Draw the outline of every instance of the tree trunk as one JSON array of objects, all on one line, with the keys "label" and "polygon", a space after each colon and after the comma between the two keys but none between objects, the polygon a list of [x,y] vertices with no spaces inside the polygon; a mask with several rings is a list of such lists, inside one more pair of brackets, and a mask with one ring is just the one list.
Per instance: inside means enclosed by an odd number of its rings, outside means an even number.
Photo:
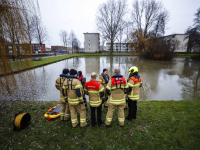
[{"label": "tree trunk", "polygon": [[113,40],[111,40],[110,53],[111,55],[113,52]]}]

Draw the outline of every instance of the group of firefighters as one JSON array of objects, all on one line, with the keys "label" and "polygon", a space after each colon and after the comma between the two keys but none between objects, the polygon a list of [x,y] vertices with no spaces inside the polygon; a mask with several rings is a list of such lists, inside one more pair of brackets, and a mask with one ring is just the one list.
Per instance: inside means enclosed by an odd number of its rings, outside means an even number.
[{"label": "group of firefighters", "polygon": [[[99,79],[97,82],[97,74],[94,72],[91,73],[91,80],[87,82],[85,77],[83,76],[81,71],[77,71],[74,69],[63,69],[63,71],[59,78],[57,78],[56,83],[56,87],[60,92],[60,100],[61,106],[60,119],[64,121],[71,119],[72,127],[76,127],[80,124],[80,127],[85,127],[90,125],[86,120],[86,110],[88,110],[85,94],[89,95],[89,103],[91,111],[91,123],[93,128],[98,123],[99,126],[105,122],[101,118],[102,112],[104,107],[108,107],[108,111],[106,117],[105,123],[108,128],[111,124],[115,108],[117,107],[118,111],[118,117],[119,125],[123,128],[125,119],[129,120],[136,119],[137,105],[137,101],[139,98],[139,89],[142,85],[141,76],[138,75],[138,69],[136,66],[132,66],[129,70],[129,77],[127,81],[120,73],[120,68],[115,68],[114,75],[110,78],[108,74],[108,70],[103,68],[103,71],[99,77]],[[128,102],[129,112],[127,118],[124,114],[124,110],[126,106],[126,102]],[[80,114],[80,123],[77,118],[77,112],[81,113]],[[97,123],[96,121],[95,110],[97,107]],[[107,99],[109,95],[109,100]]]}]

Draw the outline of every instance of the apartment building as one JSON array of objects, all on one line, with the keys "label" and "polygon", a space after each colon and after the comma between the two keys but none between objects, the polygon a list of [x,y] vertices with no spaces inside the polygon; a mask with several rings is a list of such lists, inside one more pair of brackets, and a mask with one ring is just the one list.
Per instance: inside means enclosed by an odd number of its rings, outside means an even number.
[{"label": "apartment building", "polygon": [[[129,52],[134,50],[132,49],[134,48],[130,47],[129,43],[113,43],[113,52]],[[106,43],[106,51],[110,51],[110,49],[111,43]]]},{"label": "apartment building", "polygon": [[84,35],[84,45],[85,53],[92,53],[99,52],[100,48],[100,34],[98,33],[83,33]]},{"label": "apartment building", "polygon": [[[179,44],[177,48],[176,46],[176,50],[175,48],[174,52],[187,52],[187,46],[188,38],[184,38],[188,35],[186,34],[171,34],[173,35],[169,35],[161,37],[162,38],[167,42],[173,43],[173,42],[177,40],[178,42],[179,40]],[[171,48],[173,49],[173,44]]]}]

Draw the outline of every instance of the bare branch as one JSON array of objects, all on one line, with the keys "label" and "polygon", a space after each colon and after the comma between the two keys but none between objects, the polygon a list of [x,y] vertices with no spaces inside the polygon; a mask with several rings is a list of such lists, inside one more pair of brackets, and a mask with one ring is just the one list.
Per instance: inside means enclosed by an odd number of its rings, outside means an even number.
[{"label": "bare branch", "polygon": [[125,22],[123,21],[124,19],[124,17],[127,12],[126,0],[108,0],[107,3],[104,3],[99,6],[96,17],[96,24],[98,29],[101,33],[103,38],[104,39],[110,42],[111,42],[111,46],[110,53],[114,52],[113,51],[113,43],[116,39],[118,34],[122,27],[124,27]]}]

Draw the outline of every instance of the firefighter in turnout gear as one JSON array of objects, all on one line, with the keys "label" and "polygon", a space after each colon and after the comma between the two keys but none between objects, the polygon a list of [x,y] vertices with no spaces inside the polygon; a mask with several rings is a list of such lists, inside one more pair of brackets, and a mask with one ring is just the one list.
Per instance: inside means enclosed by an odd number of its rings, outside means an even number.
[{"label": "firefighter in turnout gear", "polygon": [[61,106],[60,119],[63,120],[70,120],[70,116],[69,105],[67,101],[67,97],[66,93],[64,93],[63,89],[62,89],[64,81],[66,80],[69,74],[69,69],[63,69],[63,71],[59,78],[56,79],[56,84],[55,82],[56,87],[60,92],[60,102]]},{"label": "firefighter in turnout gear", "polygon": [[106,88],[106,91],[109,96],[110,94],[108,105],[108,110],[106,118],[106,120],[105,124],[108,126],[110,126],[113,117],[113,113],[116,107],[118,108],[118,118],[119,124],[122,128],[124,125],[124,121],[125,119],[124,114],[124,110],[126,103],[125,96],[127,85],[127,83],[125,79],[120,73],[120,69],[118,68],[116,68],[114,72],[115,75],[110,79],[108,84]]},{"label": "firefighter in turnout gear", "polygon": [[101,82],[96,81],[97,75],[94,71],[91,75],[91,80],[87,82],[86,81],[85,88],[85,92],[88,96],[89,94],[89,102],[91,110],[91,119],[92,127],[94,127],[97,123],[96,124],[95,108],[97,108],[97,116],[98,124],[99,126],[104,123],[103,122],[101,118],[102,108],[102,98],[104,95],[104,88],[102,84],[101,83]]},{"label": "firefighter in turnout gear", "polygon": [[106,87],[110,78],[108,74],[108,69],[104,68],[106,69],[103,69],[103,73],[101,73],[101,75],[99,77],[99,82],[101,82],[101,83],[104,87],[104,94],[105,92],[103,99],[102,98],[103,103],[102,106],[102,110],[103,112],[104,106],[107,107],[108,105],[107,106],[108,94],[106,92]]},{"label": "firefighter in turnout gear", "polygon": [[[81,83],[83,87],[83,89],[84,89],[86,81],[86,78],[82,75],[82,71],[78,71],[79,79],[79,80]],[[87,103],[84,92],[83,95],[83,99],[85,104],[86,110],[88,110],[87,105]]]},{"label": "firefighter in turnout gear", "polygon": [[142,85],[142,81],[141,76],[138,75],[138,68],[136,66],[132,66],[129,70],[128,88],[127,90],[128,100],[129,113],[127,117],[126,118],[126,119],[131,121],[132,119],[136,119],[137,107],[137,101],[139,98],[139,89]]},{"label": "firefighter in turnout gear", "polygon": [[67,92],[69,107],[71,115],[72,128],[73,127],[75,127],[79,125],[79,123],[77,117],[77,109],[80,113],[80,126],[83,127],[90,125],[86,123],[86,111],[84,101],[82,96],[83,90],[83,88],[81,82],[78,80],[77,75],[77,71],[73,69],[70,70],[70,75],[68,77],[64,82],[63,89]]}]

